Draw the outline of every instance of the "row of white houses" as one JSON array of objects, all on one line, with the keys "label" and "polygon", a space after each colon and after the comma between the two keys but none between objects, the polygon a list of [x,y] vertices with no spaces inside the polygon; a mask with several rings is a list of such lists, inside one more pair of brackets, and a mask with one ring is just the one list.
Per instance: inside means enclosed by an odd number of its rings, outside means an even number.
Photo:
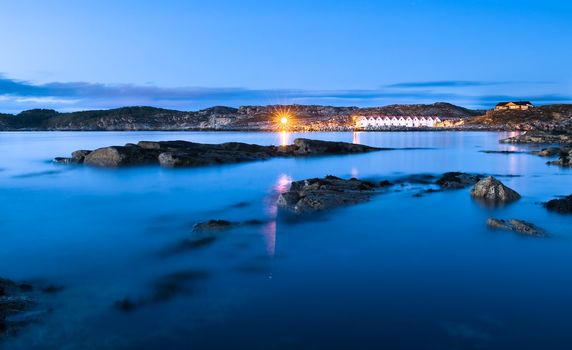
[{"label": "row of white houses", "polygon": [[434,127],[443,121],[440,118],[435,116],[434,117],[416,116],[412,117],[394,116],[361,116],[356,118],[356,126],[360,128],[396,127]]}]

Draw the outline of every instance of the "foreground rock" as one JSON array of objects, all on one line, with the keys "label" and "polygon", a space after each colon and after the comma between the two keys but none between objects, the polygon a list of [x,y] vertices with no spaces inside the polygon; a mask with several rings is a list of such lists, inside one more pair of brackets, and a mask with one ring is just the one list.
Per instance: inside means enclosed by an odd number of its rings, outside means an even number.
[{"label": "foreground rock", "polygon": [[515,219],[511,219],[507,221],[501,219],[489,218],[487,221],[487,225],[491,228],[498,229],[515,232],[524,235],[538,237],[546,237],[547,235],[545,231],[533,224],[522,220]]},{"label": "foreground rock", "polygon": [[559,213],[572,214],[572,194],[562,198],[553,199],[545,203],[544,204],[544,205],[547,210],[559,212]]},{"label": "foreground rock", "polygon": [[465,188],[469,186],[473,185],[483,178],[483,175],[478,175],[459,172],[447,172],[442,175],[436,182],[442,189],[458,189]]},{"label": "foreground rock", "polygon": [[534,131],[528,131],[516,136],[501,140],[500,143],[530,143],[553,144],[572,144],[572,135],[568,132],[555,132],[551,133],[542,131],[532,130]]},{"label": "foreground rock", "polygon": [[484,200],[488,202],[503,203],[507,203],[515,201],[522,197],[515,191],[511,189],[506,186],[501,182],[495,178],[490,176],[478,181],[471,190],[471,195],[473,198],[480,199]]},{"label": "foreground rock", "polygon": [[22,326],[25,320],[16,321],[12,319],[24,313],[32,308],[36,303],[27,294],[33,290],[33,287],[27,284],[19,284],[9,280],[0,278],[0,339],[4,336],[12,333]]},{"label": "foreground rock", "polygon": [[369,200],[376,192],[376,185],[367,181],[362,181],[354,178],[346,180],[333,176],[327,176],[324,178],[315,178],[292,182],[290,189],[279,196],[277,203],[279,207],[295,213],[306,213],[327,210],[337,207],[365,202]]},{"label": "foreground rock", "polygon": [[368,146],[342,142],[334,142],[297,138],[292,145],[284,146],[264,146],[234,142],[219,144],[203,144],[184,141],[164,141],[160,142],[142,141],[136,144],[127,144],[123,146],[113,146],[100,148],[93,151],[83,150],[74,152],[70,158],[58,157],[53,160],[58,163],[69,164],[83,164],[102,167],[119,167],[140,165],[159,164],[164,167],[189,167],[219,164],[227,164],[269,159],[275,157],[284,157],[307,156],[363,153],[381,150],[383,149]]}]

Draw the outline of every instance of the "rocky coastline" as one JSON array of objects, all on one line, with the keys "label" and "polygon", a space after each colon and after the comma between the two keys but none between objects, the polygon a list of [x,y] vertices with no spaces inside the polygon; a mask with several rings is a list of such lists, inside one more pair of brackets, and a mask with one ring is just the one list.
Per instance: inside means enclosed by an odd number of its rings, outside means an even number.
[{"label": "rocky coastline", "polygon": [[285,113],[291,117],[287,130],[292,131],[351,131],[355,129],[354,116],[438,116],[444,118],[453,118],[459,121],[458,125],[433,128],[409,128],[401,127],[370,130],[374,131],[438,131],[443,130],[456,131],[513,130],[537,130],[551,132],[572,131],[572,105],[550,105],[535,107],[528,110],[487,111],[476,109],[470,109],[443,102],[431,104],[398,104],[379,107],[342,107],[311,105],[288,105],[242,106],[238,108],[217,106],[197,111],[181,111],[143,106],[61,113],[50,109],[39,109],[29,110],[16,114],[0,114],[0,131],[189,131],[276,131],[284,128],[278,121],[278,116]]}]

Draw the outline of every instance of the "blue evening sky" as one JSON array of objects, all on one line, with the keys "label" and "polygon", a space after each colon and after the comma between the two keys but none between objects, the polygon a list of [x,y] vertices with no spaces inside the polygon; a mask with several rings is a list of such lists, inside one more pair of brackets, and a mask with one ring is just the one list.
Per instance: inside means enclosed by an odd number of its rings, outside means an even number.
[{"label": "blue evening sky", "polygon": [[502,99],[530,99],[537,103],[572,103],[572,0],[531,0],[344,1],[168,0],[157,1],[137,0],[20,0],[2,2],[0,6],[0,113],[40,107],[68,110],[115,107],[125,105],[148,105],[189,110],[215,105],[237,106],[248,104],[299,103],[370,106],[398,103],[420,103],[447,101],[470,107],[488,107]]}]

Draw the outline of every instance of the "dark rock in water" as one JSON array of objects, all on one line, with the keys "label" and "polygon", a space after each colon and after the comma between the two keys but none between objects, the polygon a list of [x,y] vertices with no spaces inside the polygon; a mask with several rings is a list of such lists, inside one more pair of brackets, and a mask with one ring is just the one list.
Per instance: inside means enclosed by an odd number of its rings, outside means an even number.
[{"label": "dark rock in water", "polygon": [[480,199],[491,202],[500,203],[506,203],[518,200],[521,196],[515,191],[511,189],[506,186],[501,182],[495,178],[490,176],[479,181],[475,185],[471,190],[471,195],[473,198]]},{"label": "dark rock in water", "polygon": [[93,166],[108,167],[116,167],[151,164],[159,164],[164,167],[189,167],[237,163],[264,160],[276,157],[288,157],[345,154],[361,153],[382,150],[379,148],[343,142],[337,142],[303,139],[294,139],[294,144],[287,146],[264,146],[235,142],[231,142],[220,144],[203,144],[184,141],[163,141],[159,142],[147,141],[142,141],[137,144],[127,144],[123,146],[113,146],[100,148],[93,151],[83,150],[74,152],[71,158],[58,157],[53,161],[64,164],[83,163]]},{"label": "dark rock in water", "polygon": [[294,139],[294,147],[293,153],[299,155],[312,155],[335,154],[341,154],[362,153],[380,150],[379,148],[372,147],[364,145],[350,143],[315,140],[300,138]]},{"label": "dark rock in water", "polygon": [[233,228],[240,226],[254,226],[264,224],[264,221],[259,220],[255,219],[251,219],[241,222],[233,222],[225,220],[210,220],[203,222],[196,223],[193,227],[193,232],[214,232],[227,230]]},{"label": "dark rock in water", "polygon": [[572,213],[572,194],[565,197],[549,200],[548,202],[544,203],[544,205],[547,210],[554,211],[561,213],[570,214]]},{"label": "dark rock in water", "polygon": [[466,173],[458,172],[447,172],[442,175],[436,182],[442,189],[458,189],[465,188],[478,182],[484,176],[480,175],[475,175]]},{"label": "dark rock in water", "polygon": [[131,312],[138,308],[141,304],[130,299],[130,298],[126,297],[125,298],[114,302],[113,306],[117,309],[124,312]]},{"label": "dark rock in water", "polygon": [[552,133],[536,130],[527,131],[522,134],[516,136],[501,140],[500,143],[533,143],[556,144],[572,144],[572,134],[564,132],[560,133],[552,132]]},{"label": "dark rock in water", "polygon": [[556,165],[564,167],[572,167],[572,149],[561,149],[558,160],[552,161],[547,162],[547,164],[552,165]]},{"label": "dark rock in water", "polygon": [[519,154],[524,153],[526,152],[519,151],[501,150],[482,150],[478,152],[489,154]]},{"label": "dark rock in water", "polygon": [[67,158],[65,157],[58,157],[54,158],[54,162],[56,163],[67,164],[79,164],[83,163],[85,158],[88,154],[92,152],[93,151],[85,150],[78,150],[73,152],[72,153],[72,157]]},{"label": "dark rock in water", "polygon": [[380,181],[379,186],[380,187],[388,187],[392,185],[392,183],[391,182],[387,180],[382,180],[384,181]]},{"label": "dark rock in water", "polygon": [[375,192],[376,187],[373,183],[356,179],[345,180],[334,176],[328,176],[324,178],[315,178],[292,182],[290,190],[280,195],[277,202],[278,206],[295,213],[305,213],[326,210],[341,206],[360,203],[368,201]]},{"label": "dark rock in water", "polygon": [[90,153],[85,156],[84,161],[85,164],[93,166],[106,167],[115,167],[141,165],[158,163],[157,158],[158,154],[156,150],[146,150],[136,145],[127,145],[125,146],[115,146],[99,148]]},{"label": "dark rock in water", "polygon": [[236,223],[224,220],[208,220],[208,221],[196,223],[193,227],[193,232],[206,232],[221,231],[229,229],[238,225]]},{"label": "dark rock in water", "polygon": [[507,221],[502,219],[489,218],[487,221],[487,225],[491,228],[505,230],[515,232],[524,235],[539,237],[546,237],[547,235],[545,231],[533,224],[522,220],[515,219],[511,219]]},{"label": "dark rock in water", "polygon": [[435,182],[436,176],[435,176],[431,174],[412,174],[395,180],[396,183],[403,185],[406,183],[417,184],[428,184],[426,185],[432,184]]},{"label": "dark rock in water", "polygon": [[549,148],[545,148],[539,151],[532,151],[529,153],[536,155],[544,157],[550,157],[555,156],[560,154],[561,150],[561,148],[557,147],[547,147]]},{"label": "dark rock in water", "polygon": [[33,287],[26,283],[20,284],[6,279],[0,278],[0,340],[5,333],[14,331],[17,328],[27,323],[27,318],[24,317],[16,323],[13,319],[21,315],[24,315],[37,303],[27,294],[33,291]]}]

